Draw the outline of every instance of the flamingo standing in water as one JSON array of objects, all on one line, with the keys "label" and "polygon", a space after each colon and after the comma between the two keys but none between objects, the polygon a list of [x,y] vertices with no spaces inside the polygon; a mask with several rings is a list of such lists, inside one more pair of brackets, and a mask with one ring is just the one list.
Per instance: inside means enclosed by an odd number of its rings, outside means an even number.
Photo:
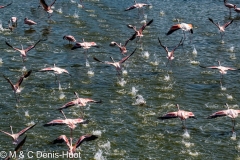
[{"label": "flamingo standing in water", "polygon": [[221,35],[221,39],[222,39],[225,32],[225,28],[226,28],[234,21],[232,20],[229,22],[228,22],[221,26],[219,23],[215,23],[210,17],[209,19],[213,24],[217,26],[219,30]]},{"label": "flamingo standing in water", "polygon": [[131,41],[135,39],[137,36],[140,40],[141,37],[143,37],[143,30],[153,22],[153,19],[151,20],[147,23],[146,23],[138,30],[137,31],[136,26],[128,25],[127,26],[128,28],[132,28],[135,32],[127,41],[131,40]]},{"label": "flamingo standing in water", "polygon": [[160,44],[163,49],[164,47],[164,49],[167,53],[167,57],[168,61],[166,65],[167,66],[169,62],[169,60],[173,60],[174,58],[174,51],[182,44],[183,40],[183,37],[177,46],[171,51],[169,51],[167,47],[163,45],[162,44],[159,38],[158,37],[159,44]]},{"label": "flamingo standing in water", "polygon": [[53,11],[51,8],[54,4],[56,0],[55,0],[49,5],[46,4],[45,0],[40,0],[40,4],[41,4],[43,9],[48,13],[48,17],[49,19],[52,15],[50,14],[54,12]]},{"label": "flamingo standing in water", "polygon": [[18,142],[19,140],[17,139],[30,129],[34,127],[36,124],[33,125],[28,127],[27,127],[19,132],[14,134],[12,128],[12,126],[10,126],[11,130],[12,133],[10,133],[0,130],[0,132],[1,132],[9,136],[13,139],[13,144],[18,144]]},{"label": "flamingo standing in water", "polygon": [[32,45],[25,49],[24,50],[22,45],[21,44],[22,48],[23,49],[21,49],[14,47],[11,45],[6,41],[5,40],[6,45],[7,45],[13,49],[20,52],[20,55],[22,58],[23,63],[27,56],[27,54],[31,49],[35,48],[35,46],[41,41],[45,41],[41,39],[39,40],[33,45]]},{"label": "flamingo standing in water", "polygon": [[185,123],[186,119],[191,118],[192,118],[196,119],[195,114],[194,116],[193,112],[186,111],[182,110],[179,109],[179,105],[177,103],[176,106],[178,109],[178,111],[172,112],[170,112],[160,117],[158,117],[158,119],[162,119],[162,120],[174,118],[180,118],[182,122],[183,128],[184,129],[186,129]]},{"label": "flamingo standing in water", "polygon": [[221,75],[221,79],[223,79],[223,75],[224,75],[225,73],[226,75],[228,70],[233,71],[240,70],[240,69],[236,69],[234,68],[221,66],[221,64],[219,60],[218,63],[220,65],[216,66],[210,66],[208,67],[200,65],[199,66],[203,68],[218,69]]},{"label": "flamingo standing in water", "polygon": [[111,65],[113,65],[116,69],[119,75],[121,74],[122,70],[122,63],[123,63],[131,56],[135,53],[136,49],[130,54],[130,55],[123,58],[121,60],[117,62],[116,63],[112,57],[109,58],[111,58],[113,62],[111,62],[105,61],[105,62],[100,60],[95,57],[94,56],[94,60],[98,61],[99,62]]},{"label": "flamingo standing in water", "polygon": [[71,35],[66,35],[62,37],[64,38],[63,39],[70,41],[69,42],[70,45],[70,42],[76,42],[76,39]]},{"label": "flamingo standing in water", "polygon": [[66,117],[63,111],[61,110],[60,110],[63,115],[65,119],[56,119],[49,122],[43,125],[44,126],[49,126],[60,125],[64,125],[64,124],[68,126],[71,130],[71,139],[72,137],[72,131],[76,128],[76,124],[84,124],[88,123],[88,120],[84,120],[80,118],[75,119],[71,119],[67,118]]},{"label": "flamingo standing in water", "polygon": [[232,132],[234,132],[235,126],[235,118],[239,117],[238,116],[239,113],[240,115],[240,110],[231,109],[230,110],[228,105],[226,102],[225,106],[226,105],[228,109],[226,110],[224,110],[218,111],[214,113],[207,117],[209,119],[215,118],[219,117],[226,116],[230,117],[232,120]]},{"label": "flamingo standing in water", "polygon": [[227,0],[224,0],[224,4],[228,9],[229,7],[229,12],[231,16],[231,8],[234,8],[234,4],[228,3]]},{"label": "flamingo standing in water", "polygon": [[4,6],[0,6],[0,9],[4,8],[11,5],[13,2],[10,3]]},{"label": "flamingo standing in water", "polygon": [[60,136],[52,142],[55,143],[53,144],[65,142],[67,145],[69,149],[69,153],[71,154],[75,153],[77,148],[85,141],[90,141],[94,140],[98,138],[96,135],[88,134],[81,136],[75,144],[74,146],[72,143],[72,138],[70,138],[70,143],[68,139],[65,135],[62,135]]},{"label": "flamingo standing in water", "polygon": [[17,102],[19,102],[19,97],[17,95],[18,93],[20,97],[20,94],[21,90],[20,86],[24,78],[26,78],[31,75],[32,70],[29,71],[25,73],[25,74],[21,76],[19,80],[18,80],[16,84],[13,84],[10,79],[3,75],[3,76],[10,84],[12,88],[12,89],[14,92],[16,99]]}]

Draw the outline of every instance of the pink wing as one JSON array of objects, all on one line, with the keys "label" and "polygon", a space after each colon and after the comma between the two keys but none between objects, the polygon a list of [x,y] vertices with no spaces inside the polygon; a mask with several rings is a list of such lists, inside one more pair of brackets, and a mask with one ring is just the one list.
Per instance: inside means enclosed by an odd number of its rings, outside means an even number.
[{"label": "pink wing", "polygon": [[66,124],[65,121],[66,120],[60,119],[56,119],[54,120],[53,120],[43,125],[44,126],[51,126],[58,125],[62,125]]},{"label": "pink wing", "polygon": [[19,136],[23,135],[24,133],[35,126],[36,124],[33,125],[28,127],[24,129],[19,132],[18,133]]},{"label": "pink wing", "polygon": [[86,135],[84,135],[80,137],[74,146],[76,148],[80,146],[84,141],[91,141],[97,139],[98,137],[94,135],[88,134]]},{"label": "pink wing", "polygon": [[170,112],[166,114],[161,117],[158,117],[158,119],[160,119],[164,120],[165,119],[175,118],[179,117],[177,116],[177,112]]},{"label": "pink wing", "polygon": [[226,111],[228,110],[221,110],[223,111],[219,111],[214,113],[208,117],[207,116],[208,119],[220,117],[224,116],[228,116],[227,115]]},{"label": "pink wing", "polygon": [[63,105],[62,107],[58,108],[58,110],[60,110],[73,106],[78,104],[78,99],[71,101]]},{"label": "pink wing", "polygon": [[67,147],[71,147],[70,142],[69,144],[68,138],[64,135],[62,135],[60,136],[52,142],[55,144],[56,143],[60,143],[64,142],[69,146]]}]

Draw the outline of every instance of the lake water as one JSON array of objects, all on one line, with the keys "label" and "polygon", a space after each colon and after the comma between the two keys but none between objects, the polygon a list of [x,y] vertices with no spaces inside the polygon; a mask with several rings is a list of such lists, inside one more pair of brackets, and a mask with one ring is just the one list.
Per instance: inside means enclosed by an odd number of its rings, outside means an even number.
[{"label": "lake water", "polygon": [[[0,18],[3,28],[8,27],[8,20],[13,16],[18,17],[18,26],[12,33],[4,29],[0,30],[0,46],[2,62],[0,68],[2,74],[9,78],[15,83],[25,70],[33,70],[32,74],[23,81],[20,103],[16,103],[14,94],[8,82],[1,75],[0,81],[0,110],[1,116],[0,129],[11,133],[9,126],[13,126],[13,131],[17,132],[30,125],[37,123],[34,128],[25,133],[27,139],[21,150],[26,159],[30,159],[32,155],[35,159],[51,159],[50,157],[44,158],[42,153],[55,153],[60,154],[69,150],[66,144],[52,144],[51,142],[59,136],[64,134],[70,138],[70,129],[66,126],[58,126],[42,127],[45,123],[58,118],[65,119],[56,109],[75,98],[74,92],[78,93],[80,97],[102,100],[102,103],[90,104],[84,107],[84,118],[90,121],[87,125],[78,125],[73,132],[73,144],[83,134],[94,134],[99,136],[97,140],[83,143],[76,152],[82,154],[77,159],[205,159],[240,159],[240,126],[238,117],[236,121],[236,138],[232,137],[232,125],[230,117],[224,117],[212,119],[205,118],[216,111],[227,109],[223,104],[228,103],[230,108],[239,109],[239,103],[240,71],[228,71],[220,86],[220,75],[218,71],[199,67],[199,64],[206,66],[218,65],[219,60],[223,66],[240,68],[239,53],[240,15],[234,12],[229,17],[229,10],[224,5],[223,0],[204,0],[200,1],[186,0],[171,0],[156,1],[150,0],[141,2],[152,4],[152,7],[145,7],[144,12],[136,10],[123,11],[135,2],[126,0],[93,0],[83,1],[84,9],[76,0],[57,0],[53,8],[53,15],[49,20],[46,13],[42,8],[38,8],[38,1],[15,0],[12,5],[0,10]],[[117,61],[123,58],[118,48],[109,46],[110,42],[115,41],[123,44],[135,32],[127,27],[128,24],[134,25],[138,28],[153,18],[153,23],[144,30],[141,42],[131,41],[127,44],[128,55],[136,48],[136,52],[124,63],[123,76],[118,76],[113,66],[97,62],[93,59],[93,56],[103,61],[111,61],[110,56]],[[175,59],[166,66],[167,60],[165,50],[158,44],[158,38],[170,49],[174,48],[179,42],[183,35],[181,30],[176,31],[167,37],[166,34],[170,27],[179,21],[193,24],[193,34],[186,33],[187,38],[184,42],[175,52]],[[158,117],[172,111],[177,111],[175,104],[179,104],[180,108],[194,113],[197,119],[190,119],[186,120],[187,132],[182,129],[182,124],[179,119],[159,120]],[[72,35],[81,43],[83,38],[86,42],[95,41],[101,48],[90,48],[86,54],[82,48],[71,50],[72,45],[61,38],[68,34]],[[21,48],[21,44],[25,48],[35,43],[41,38],[48,39],[41,42],[29,52],[26,60],[23,64],[18,52],[4,44],[6,40],[15,47]],[[73,77],[65,74],[60,75],[60,87],[56,81],[54,73],[36,72],[45,67],[50,67],[54,65],[67,69]],[[12,143],[11,138],[0,132],[0,151],[13,151],[15,147]],[[222,41],[218,28],[207,19],[211,18],[216,22],[223,24],[233,19],[233,23],[227,27]],[[63,110],[67,118],[77,118],[81,116],[81,110],[76,106]],[[30,29],[24,22],[25,16],[38,23]],[[2,0],[0,5],[8,4],[9,0]],[[240,6],[240,1],[232,1],[230,2]],[[53,1],[47,0],[48,5]],[[54,159],[67,159],[63,157],[58,158]],[[30,157],[26,154],[30,152]]]}]

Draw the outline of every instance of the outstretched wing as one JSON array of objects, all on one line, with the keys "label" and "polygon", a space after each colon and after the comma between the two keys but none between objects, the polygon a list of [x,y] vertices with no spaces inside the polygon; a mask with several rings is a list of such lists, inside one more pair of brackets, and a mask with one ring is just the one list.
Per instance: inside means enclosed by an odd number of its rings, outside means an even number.
[{"label": "outstretched wing", "polygon": [[10,79],[6,77],[3,75],[3,76],[10,84],[13,90],[15,90],[14,86]]},{"label": "outstretched wing", "polygon": [[171,34],[175,31],[181,28],[179,24],[174,24],[176,25],[173,25],[167,33],[166,35],[170,35]]},{"label": "outstretched wing", "polygon": [[0,6],[0,10],[2,8],[4,8],[12,4],[13,2],[10,3],[4,6]]},{"label": "outstretched wing", "polygon": [[210,119],[224,116],[227,116],[226,110],[224,110],[216,112],[206,118]]},{"label": "outstretched wing", "polygon": [[71,147],[70,142],[69,144],[68,138],[64,135],[62,135],[60,136],[52,142],[55,144],[57,143],[61,143],[65,142],[68,146],[69,147]]},{"label": "outstretched wing", "polygon": [[179,43],[173,50],[173,52],[182,44],[183,40],[183,38],[182,38]]},{"label": "outstretched wing", "polygon": [[135,49],[130,55],[125,57],[121,60],[120,59],[119,63],[123,63],[130,57],[134,54],[137,48],[135,48]]},{"label": "outstretched wing", "polygon": [[220,26],[214,22],[210,17],[209,19],[212,23],[218,27],[219,30],[220,28]]},{"label": "outstretched wing", "polygon": [[226,28],[234,21],[232,20],[229,22],[224,24],[224,28]]},{"label": "outstretched wing", "polygon": [[105,62],[100,60],[95,57],[93,57],[93,59],[101,63],[105,63]]},{"label": "outstretched wing", "polygon": [[12,137],[12,134],[9,133],[1,130],[0,131],[1,132],[11,137]]},{"label": "outstretched wing", "polygon": [[47,10],[48,6],[45,1],[46,0],[40,0],[40,2],[45,10],[46,8]]},{"label": "outstretched wing", "polygon": [[162,120],[166,119],[177,118],[178,116],[177,117],[177,112],[170,112],[160,117],[158,117],[158,119],[162,119]]},{"label": "outstretched wing", "polygon": [[33,125],[28,127],[24,129],[17,133],[19,136],[23,135],[24,133],[35,126],[36,124]]},{"label": "outstretched wing", "polygon": [[74,146],[76,148],[80,146],[84,141],[90,141],[94,140],[98,138],[96,135],[88,134],[86,135],[84,135],[80,137]]},{"label": "outstretched wing", "polygon": [[166,46],[162,45],[162,44],[159,38],[158,39],[159,43],[162,48],[168,53],[168,50]]},{"label": "outstretched wing", "polygon": [[62,125],[66,124],[65,121],[66,120],[60,119],[56,119],[54,120],[53,120],[43,125],[44,126],[46,127],[47,126]]},{"label": "outstretched wing", "polygon": [[37,41],[34,45],[30,46],[24,50],[27,52],[34,48],[35,48],[36,45],[41,41],[43,41],[41,39]]},{"label": "outstretched wing", "polygon": [[77,99],[72,101],[71,101],[63,105],[62,107],[58,108],[58,110],[61,110],[75,105],[78,104],[78,100]]},{"label": "outstretched wing", "polygon": [[20,86],[24,78],[26,78],[31,74],[32,70],[29,71],[23,75],[21,76],[16,85],[16,86]]},{"label": "outstretched wing", "polygon": [[147,27],[145,26],[149,26],[153,21],[153,19],[149,21],[149,22],[142,26],[141,31],[142,31]]},{"label": "outstretched wing", "polygon": [[19,51],[21,49],[16,48],[11,45],[6,41],[5,40],[6,45],[7,45],[13,49]]}]

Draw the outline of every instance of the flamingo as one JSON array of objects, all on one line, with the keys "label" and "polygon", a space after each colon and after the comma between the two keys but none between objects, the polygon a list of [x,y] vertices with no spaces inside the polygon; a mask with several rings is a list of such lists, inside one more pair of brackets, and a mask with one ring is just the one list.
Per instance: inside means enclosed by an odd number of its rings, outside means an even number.
[{"label": "flamingo", "polygon": [[72,143],[72,138],[70,138],[70,143],[67,137],[65,136],[67,135],[62,135],[58,137],[58,138],[53,141],[54,144],[59,143],[65,142],[67,145],[69,149],[69,153],[71,154],[75,153],[77,148],[85,141],[90,141],[94,140],[98,138],[96,135],[88,134],[84,135],[82,135],[75,144],[74,146]]},{"label": "flamingo", "polygon": [[12,126],[10,126],[11,130],[12,133],[10,133],[0,130],[0,132],[1,132],[9,136],[13,139],[13,144],[18,144],[19,140],[17,139],[24,134],[26,132],[35,126],[36,124],[33,125],[28,127],[27,127],[19,132],[14,134],[12,128]]},{"label": "flamingo", "polygon": [[231,8],[234,8],[234,4],[228,3],[227,0],[224,0],[224,4],[228,9],[229,7],[229,12],[231,16]]},{"label": "flamingo", "polygon": [[177,46],[171,51],[169,51],[167,47],[163,45],[162,44],[159,38],[158,37],[159,44],[160,44],[162,48],[164,48],[167,53],[167,60],[168,58],[167,66],[169,62],[169,60],[173,60],[174,58],[174,51],[180,46],[183,41],[183,37]]},{"label": "flamingo", "polygon": [[66,35],[62,37],[64,38],[63,39],[70,41],[69,42],[70,45],[70,42],[76,42],[76,39],[71,35]]},{"label": "flamingo", "polygon": [[33,45],[32,45],[25,49],[24,50],[22,45],[21,44],[22,48],[23,49],[21,49],[14,47],[11,45],[6,41],[5,40],[6,45],[7,45],[13,49],[20,52],[20,55],[22,58],[23,63],[27,56],[27,54],[31,49],[35,48],[38,43],[45,40],[39,39],[41,40],[39,40]]},{"label": "flamingo", "polygon": [[80,118],[75,119],[71,119],[67,118],[66,117],[63,111],[61,109],[60,111],[63,115],[65,119],[56,119],[49,122],[43,125],[43,126],[47,127],[46,126],[63,125],[66,124],[71,130],[71,138],[72,136],[72,129],[73,131],[76,127],[76,124],[84,124],[88,123],[88,120],[84,120]]},{"label": "flamingo", "polygon": [[24,19],[24,24],[26,24],[30,26],[30,29],[32,25],[36,25],[37,23],[34,21],[27,18]]},{"label": "flamingo", "polygon": [[234,6],[234,11],[238,13],[240,13],[240,8],[236,8],[238,7],[235,5]]},{"label": "flamingo", "polygon": [[17,97],[17,94],[20,94],[21,91],[20,86],[24,78],[26,78],[31,75],[32,70],[29,71],[25,73],[25,74],[21,76],[19,80],[18,80],[16,84],[13,84],[9,78],[7,78],[4,74],[3,76],[10,84],[15,94],[16,100],[18,103],[19,101],[19,97]]},{"label": "flamingo", "polygon": [[134,2],[135,4],[125,9],[125,11],[127,11],[137,8],[138,10],[138,15],[139,13],[139,9],[144,7],[145,6],[152,6],[149,4],[141,3],[137,3],[136,0],[134,0]]},{"label": "flamingo", "polygon": [[[53,71],[56,77],[57,74],[58,76],[63,73],[65,73],[71,76],[71,74],[65,69],[58,67],[55,66],[55,63],[53,67],[42,68],[44,69],[39,70],[39,72],[49,72]],[[60,84],[60,79],[59,82]],[[57,77],[56,78],[57,80]]]},{"label": "flamingo", "polygon": [[120,51],[123,55],[127,53],[127,52],[126,46],[128,42],[127,40],[123,46],[121,43],[119,45],[118,43],[113,41],[113,42],[110,43],[110,46],[117,46],[120,50]]},{"label": "flamingo", "polygon": [[143,30],[153,22],[153,19],[151,20],[147,23],[146,23],[138,30],[137,31],[136,26],[128,25],[127,26],[128,28],[132,28],[135,32],[127,41],[127,43],[130,39],[131,41],[134,40],[137,36],[139,38],[143,37]]},{"label": "flamingo", "polygon": [[70,49],[72,50],[76,50],[74,49],[80,48],[87,49],[87,52],[89,48],[94,47],[99,48],[99,46],[94,42],[85,42],[83,38],[82,40],[83,42],[82,43],[78,42],[76,42],[76,44]]},{"label": "flamingo", "polygon": [[192,35],[193,33],[193,28],[192,24],[182,23],[178,24],[176,24],[172,26],[166,34],[166,35],[170,35],[171,34],[177,30],[181,29],[183,31],[184,37],[184,41],[186,39],[185,32],[187,32],[187,31],[191,33]]},{"label": "flamingo", "polygon": [[227,28],[233,21],[232,19],[231,21],[226,23],[222,26],[218,23],[215,23],[210,17],[209,19],[213,24],[217,26],[219,30],[221,35],[221,40],[224,34],[225,30],[225,28]]},{"label": "flamingo", "polygon": [[112,65],[114,66],[119,74],[122,72],[122,63],[123,63],[130,57],[134,54],[137,48],[130,54],[130,55],[123,58],[121,60],[117,62],[116,63],[112,57],[109,58],[111,58],[113,62],[111,62],[105,61],[105,62],[100,60],[95,57],[94,56],[94,60],[98,61],[98,62],[107,64]]},{"label": "flamingo", "polygon": [[193,113],[193,112],[186,111],[182,110],[179,109],[179,105],[177,103],[176,106],[178,109],[178,111],[172,112],[170,112],[160,117],[158,117],[158,119],[162,119],[162,120],[166,119],[175,118],[180,118],[182,122],[183,128],[186,129],[185,123],[186,119],[191,118],[197,119]]},{"label": "flamingo", "polygon": [[40,4],[41,4],[43,9],[49,14],[48,17],[49,18],[53,15],[50,15],[53,11],[51,8],[54,4],[56,0],[55,0],[49,5],[46,4],[45,0],[40,0]]},{"label": "flamingo", "polygon": [[225,73],[226,75],[228,70],[233,71],[240,70],[240,69],[236,69],[234,68],[221,66],[221,64],[219,60],[218,63],[220,65],[216,66],[210,66],[208,67],[200,65],[199,66],[203,68],[218,69],[221,75],[221,79],[223,79],[223,75],[224,75]]},{"label": "flamingo", "polygon": [[[17,145],[15,148],[13,153],[15,153],[19,152],[21,148],[24,144],[26,140],[27,136],[25,136]],[[6,160],[10,160],[11,159],[13,155],[12,156],[12,152],[11,151],[9,156],[4,159]]]},{"label": "flamingo", "polygon": [[235,118],[239,117],[238,116],[239,113],[240,115],[240,110],[231,109],[230,110],[228,105],[227,103],[225,104],[228,109],[226,110],[224,110],[218,111],[214,113],[207,117],[209,119],[215,118],[219,117],[226,116],[230,117],[232,120],[232,132],[234,132],[235,126]]},{"label": "flamingo", "polygon": [[10,3],[4,6],[0,6],[0,9],[4,8],[11,5],[13,2]]},{"label": "flamingo", "polygon": [[17,27],[17,17],[11,17],[11,20],[10,18],[9,23],[11,23],[12,27]]}]

